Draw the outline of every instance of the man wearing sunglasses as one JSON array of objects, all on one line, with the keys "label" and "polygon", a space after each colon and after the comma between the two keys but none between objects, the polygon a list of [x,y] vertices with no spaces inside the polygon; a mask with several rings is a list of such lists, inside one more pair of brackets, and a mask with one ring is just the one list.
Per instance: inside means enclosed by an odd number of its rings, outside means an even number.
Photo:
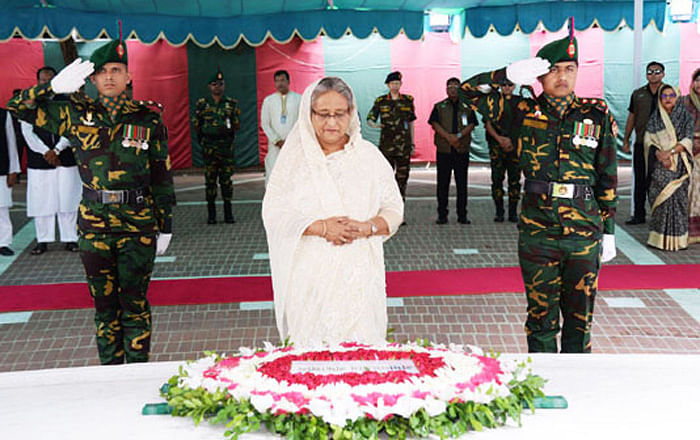
[{"label": "man wearing sunglasses", "polygon": [[633,152],[633,198],[632,215],[625,223],[629,225],[644,224],[646,217],[646,212],[645,208],[647,187],[643,140],[647,123],[657,104],[657,94],[665,74],[665,68],[660,62],[652,61],[646,67],[647,84],[632,93],[628,109],[629,115],[625,129],[622,151],[630,153],[629,139],[634,130],[635,137]]}]

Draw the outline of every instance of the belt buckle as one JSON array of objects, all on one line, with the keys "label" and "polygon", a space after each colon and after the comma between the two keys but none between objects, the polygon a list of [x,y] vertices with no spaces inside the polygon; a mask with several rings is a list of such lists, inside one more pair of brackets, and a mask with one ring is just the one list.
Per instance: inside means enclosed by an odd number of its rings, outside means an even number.
[{"label": "belt buckle", "polygon": [[122,203],[123,199],[123,191],[116,191],[105,190],[101,191],[102,197],[102,204],[109,204]]},{"label": "belt buckle", "polygon": [[551,185],[552,193],[552,197],[572,199],[574,195],[575,185],[573,184],[565,184],[554,182]]}]

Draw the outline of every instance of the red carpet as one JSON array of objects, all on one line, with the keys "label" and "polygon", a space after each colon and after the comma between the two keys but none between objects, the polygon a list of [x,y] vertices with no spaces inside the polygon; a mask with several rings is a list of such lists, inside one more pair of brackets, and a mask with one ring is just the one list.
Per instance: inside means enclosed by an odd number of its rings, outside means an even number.
[{"label": "red carpet", "polygon": [[[387,273],[388,295],[392,297],[455,295],[524,292],[519,267],[506,267],[502,268],[474,268],[449,270],[393,272]],[[226,277],[218,278],[168,280],[152,281],[149,292],[149,299],[152,305],[161,306],[169,305],[222,303],[252,301],[268,301],[273,299],[270,277]],[[611,265],[603,267],[599,282],[599,290],[656,290],[676,288],[700,288],[700,265]],[[0,286],[0,312],[84,308],[92,308],[93,304],[85,283],[63,283],[42,285]]]}]

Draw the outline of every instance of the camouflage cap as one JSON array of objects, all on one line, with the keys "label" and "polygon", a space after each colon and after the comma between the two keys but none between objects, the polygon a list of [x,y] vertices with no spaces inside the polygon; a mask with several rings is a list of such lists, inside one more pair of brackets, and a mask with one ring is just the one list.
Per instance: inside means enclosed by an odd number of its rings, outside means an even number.
[{"label": "camouflage cap", "polygon": [[207,82],[210,83],[218,81],[224,80],[224,76],[220,69],[218,68],[216,69],[218,70],[209,77]]},{"label": "camouflage cap", "polygon": [[95,71],[99,70],[104,64],[112,62],[121,63],[128,65],[128,56],[126,43],[122,40],[115,40],[102,46],[93,52],[89,60],[94,64]]},{"label": "camouflage cap", "polygon": [[553,65],[559,62],[573,61],[578,63],[578,50],[577,39],[572,36],[568,36],[561,39],[551,42],[544,46],[537,52],[536,56],[549,61]]},{"label": "camouflage cap", "polygon": [[386,84],[392,81],[401,81],[402,79],[402,75],[399,71],[395,71],[388,74],[385,80],[385,84]]}]

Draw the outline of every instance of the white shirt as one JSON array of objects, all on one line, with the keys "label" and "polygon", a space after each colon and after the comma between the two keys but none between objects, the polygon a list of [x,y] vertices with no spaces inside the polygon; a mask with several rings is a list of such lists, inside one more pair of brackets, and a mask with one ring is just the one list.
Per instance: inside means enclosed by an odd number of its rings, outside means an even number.
[{"label": "white shirt", "polygon": [[[271,94],[264,99],[261,109],[261,126],[267,137],[270,144],[274,145],[278,140],[285,140],[287,136],[296,122],[298,117],[301,95],[291,91],[284,95],[282,95],[278,92]],[[286,109],[286,118],[283,114],[283,99]]]},{"label": "white shirt", "polygon": [[[33,130],[33,126],[26,122],[20,121],[22,133],[29,148],[36,153],[43,155],[50,150],[50,147],[45,144]],[[70,142],[64,137],[61,136],[54,149],[57,155],[65,149],[70,146]]]},{"label": "white shirt", "polygon": [[21,172],[20,167],[18,153],[17,149],[16,138],[11,116],[8,111],[6,115],[5,130],[8,150],[8,154],[9,164],[8,174]]}]

